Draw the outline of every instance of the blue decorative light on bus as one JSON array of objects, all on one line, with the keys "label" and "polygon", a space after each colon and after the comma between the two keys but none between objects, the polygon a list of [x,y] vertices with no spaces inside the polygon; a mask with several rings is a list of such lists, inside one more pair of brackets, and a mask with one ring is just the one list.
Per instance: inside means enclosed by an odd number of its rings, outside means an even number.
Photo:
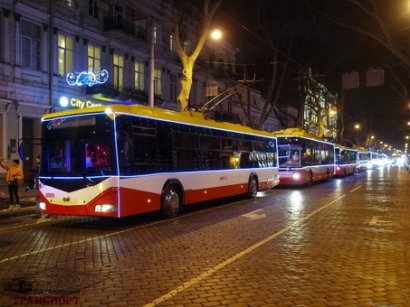
[{"label": "blue decorative light on bus", "polygon": [[107,69],[102,69],[104,70],[94,72],[90,71],[86,71],[69,73],[67,74],[66,79],[67,83],[72,86],[82,86],[86,85],[90,87],[97,84],[101,84],[105,83],[108,79],[109,75]]}]

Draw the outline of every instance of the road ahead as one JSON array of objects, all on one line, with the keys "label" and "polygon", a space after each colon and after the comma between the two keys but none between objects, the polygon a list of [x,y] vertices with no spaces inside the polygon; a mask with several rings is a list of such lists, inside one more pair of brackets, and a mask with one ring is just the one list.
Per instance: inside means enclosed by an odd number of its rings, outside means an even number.
[{"label": "road ahead", "polygon": [[164,220],[153,214],[118,220],[79,218],[36,219],[31,217],[14,223],[0,223],[0,279],[2,283],[0,306],[69,303],[74,306],[176,306],[410,306],[410,174],[400,168],[385,168],[313,185],[309,187],[297,189],[275,189],[267,195],[253,199],[229,199],[217,203],[196,205],[177,218]]}]

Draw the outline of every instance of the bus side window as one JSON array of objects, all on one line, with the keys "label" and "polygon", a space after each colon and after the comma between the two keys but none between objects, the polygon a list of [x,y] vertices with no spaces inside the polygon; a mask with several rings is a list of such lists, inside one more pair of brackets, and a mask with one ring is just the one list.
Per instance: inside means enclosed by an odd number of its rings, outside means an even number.
[{"label": "bus side window", "polygon": [[137,172],[142,174],[158,170],[157,151],[157,130],[154,124],[150,120],[135,118],[131,124],[131,130],[133,142],[134,156],[134,162],[135,168]]},{"label": "bus side window", "polygon": [[158,148],[157,156],[159,171],[165,172],[173,170],[173,164],[172,153],[173,149],[172,136],[172,124],[167,122],[160,122],[157,124],[158,136],[157,144]]}]

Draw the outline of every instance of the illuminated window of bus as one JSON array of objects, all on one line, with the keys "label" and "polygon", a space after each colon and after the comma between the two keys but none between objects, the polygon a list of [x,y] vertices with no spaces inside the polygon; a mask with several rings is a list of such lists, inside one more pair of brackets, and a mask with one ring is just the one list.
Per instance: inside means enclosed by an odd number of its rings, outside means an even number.
[{"label": "illuminated window of bus", "polygon": [[91,143],[86,143],[85,146],[85,164],[86,168],[103,168],[107,167],[110,163],[111,157],[109,144],[103,142],[97,143],[99,142],[93,142]]}]

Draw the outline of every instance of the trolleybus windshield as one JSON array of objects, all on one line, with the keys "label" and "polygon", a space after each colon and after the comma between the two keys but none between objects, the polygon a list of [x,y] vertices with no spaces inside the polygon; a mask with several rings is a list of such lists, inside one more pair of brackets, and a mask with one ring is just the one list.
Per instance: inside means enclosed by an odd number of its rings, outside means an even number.
[{"label": "trolleybus windshield", "polygon": [[43,134],[44,138],[42,155],[41,172],[41,176],[70,176],[79,177],[109,175],[115,174],[113,135],[113,121],[104,114],[80,117],[55,119],[43,122]]}]

